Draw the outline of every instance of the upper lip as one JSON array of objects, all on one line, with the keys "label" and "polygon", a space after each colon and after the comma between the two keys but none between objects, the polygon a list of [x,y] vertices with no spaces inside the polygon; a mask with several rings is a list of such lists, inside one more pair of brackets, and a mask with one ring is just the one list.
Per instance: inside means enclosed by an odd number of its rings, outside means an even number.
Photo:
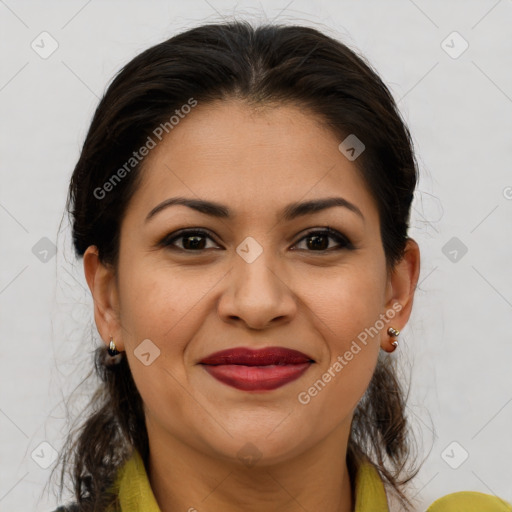
[{"label": "upper lip", "polygon": [[269,347],[258,349],[254,349],[243,347],[237,347],[237,348],[222,350],[209,355],[201,360],[199,364],[214,365],[222,365],[227,364],[253,366],[279,365],[290,364],[299,364],[307,362],[315,362],[311,357],[299,351],[282,347]]}]

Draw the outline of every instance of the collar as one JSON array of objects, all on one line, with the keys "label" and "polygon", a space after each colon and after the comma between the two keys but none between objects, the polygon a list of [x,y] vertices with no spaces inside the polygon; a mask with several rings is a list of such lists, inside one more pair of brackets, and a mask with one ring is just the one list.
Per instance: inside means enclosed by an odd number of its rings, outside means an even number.
[{"label": "collar", "polygon": [[[121,512],[161,512],[149,482],[143,461],[138,451],[134,450],[132,455],[119,470],[115,486],[118,490],[118,494]],[[370,510],[374,512],[390,512],[383,483],[376,469],[368,462],[363,462],[356,474],[355,491],[355,512],[362,512]]]}]

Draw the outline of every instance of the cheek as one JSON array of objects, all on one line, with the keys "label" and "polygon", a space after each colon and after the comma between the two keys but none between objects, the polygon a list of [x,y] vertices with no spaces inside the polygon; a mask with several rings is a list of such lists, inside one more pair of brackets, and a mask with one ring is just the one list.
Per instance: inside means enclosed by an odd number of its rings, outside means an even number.
[{"label": "cheek", "polygon": [[[308,381],[302,395],[298,397],[300,403],[305,404],[323,414],[340,419],[346,416],[355,407],[369,384],[376,364],[380,346],[380,333],[383,326],[379,320],[382,309],[385,287],[382,270],[378,262],[369,262],[364,267],[347,265],[329,279],[317,280],[317,288],[309,288],[307,295],[316,329],[324,340],[325,351],[314,373]],[[310,289],[315,289],[317,293],[312,293]]]},{"label": "cheek", "polygon": [[177,351],[183,349],[182,342],[197,324],[197,318],[201,308],[201,301],[215,285],[221,274],[190,268],[180,268],[159,264],[138,264],[134,262],[129,266],[127,261],[125,268],[130,270],[120,271],[120,309],[122,323],[128,338],[127,343],[136,344],[145,338],[154,339],[159,344],[166,343],[165,350]]},{"label": "cheek", "polygon": [[188,375],[185,363],[185,353],[190,341],[196,334],[204,319],[204,306],[207,302],[208,292],[212,290],[224,273],[207,273],[198,269],[184,268],[180,269],[172,268],[167,265],[143,265],[126,259],[120,270],[120,308],[123,337],[134,380],[146,406],[158,415],[162,413],[161,407],[165,404],[166,410],[184,413],[190,403],[182,388],[188,386]]},{"label": "cheek", "polygon": [[316,319],[318,328],[323,334],[332,350],[338,352],[344,352],[348,343],[366,329],[374,325],[381,312],[384,301],[385,283],[381,267],[377,262],[369,261],[362,265],[358,264],[346,265],[327,275],[312,275],[303,281],[302,294],[306,299],[308,308],[313,312]]}]

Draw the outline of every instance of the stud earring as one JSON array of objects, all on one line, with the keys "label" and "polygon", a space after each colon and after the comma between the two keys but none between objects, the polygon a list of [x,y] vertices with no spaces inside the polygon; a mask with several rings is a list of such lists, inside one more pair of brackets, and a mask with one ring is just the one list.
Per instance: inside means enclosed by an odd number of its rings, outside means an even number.
[{"label": "stud earring", "polygon": [[[390,327],[387,332],[390,336],[394,337],[398,337],[398,336],[400,333],[400,331],[391,327]],[[388,350],[388,352],[392,352],[396,349],[398,345],[398,341],[396,340],[395,340],[390,344],[394,347],[390,350]]]}]

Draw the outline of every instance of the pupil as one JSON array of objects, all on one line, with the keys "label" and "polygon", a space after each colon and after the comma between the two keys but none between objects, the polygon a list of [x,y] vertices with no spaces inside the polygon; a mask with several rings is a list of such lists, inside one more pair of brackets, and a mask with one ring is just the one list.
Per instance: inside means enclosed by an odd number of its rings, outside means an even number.
[{"label": "pupil", "polygon": [[[204,247],[204,237],[196,235],[191,235],[184,238],[184,245],[185,249],[203,249]],[[188,245],[186,241],[191,241],[189,240],[194,240],[190,243]]]},{"label": "pupil", "polygon": [[[309,248],[325,250],[327,248],[328,244],[325,243],[327,239],[328,238],[322,235],[315,235],[310,237],[309,238],[310,241],[315,241],[312,243],[308,243]],[[323,239],[324,243],[320,243],[319,245],[318,241],[319,239]]]}]

